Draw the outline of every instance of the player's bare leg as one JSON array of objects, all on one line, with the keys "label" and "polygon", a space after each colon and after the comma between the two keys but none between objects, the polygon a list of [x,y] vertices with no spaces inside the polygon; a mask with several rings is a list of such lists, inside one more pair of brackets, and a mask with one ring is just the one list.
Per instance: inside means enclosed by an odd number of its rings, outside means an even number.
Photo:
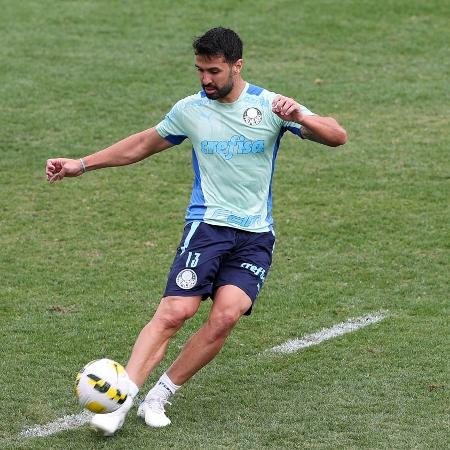
[{"label": "player's bare leg", "polygon": [[216,293],[213,305],[207,322],[187,341],[178,357],[147,396],[145,400],[139,409],[138,414],[143,417],[148,425],[158,427],[169,425],[171,420],[165,415],[164,406],[168,399],[178,388],[215,357],[219,353],[231,331],[241,316],[251,307],[251,300],[239,287],[228,285],[219,288]]},{"label": "player's bare leg", "polygon": [[251,299],[239,288],[232,285],[228,285],[219,288],[216,293],[215,298],[208,320],[186,343],[182,351],[176,360],[166,372],[170,379],[177,385],[182,385],[203,367],[211,361],[221,350],[224,344],[226,339],[240,318],[251,306]]},{"label": "player's bare leg", "polygon": [[195,297],[167,297],[162,299],[155,314],[150,322],[143,328],[136,341],[126,369],[131,381],[129,395],[122,407],[112,413],[106,414],[95,414],[91,420],[91,426],[106,436],[112,436],[123,424],[126,416],[133,404],[133,397],[137,394],[140,387],[153,369],[159,364],[165,353],[170,339],[181,327],[186,320],[194,315],[198,309],[201,299],[200,295]]},{"label": "player's bare leg", "polygon": [[167,348],[170,338],[179,330],[186,320],[192,317],[198,310],[201,300],[200,296],[193,297],[166,297],[161,300],[160,304],[151,321],[143,328],[134,345],[131,356],[126,366],[126,370],[130,378],[137,386],[141,387],[153,369],[159,364],[163,357]]}]

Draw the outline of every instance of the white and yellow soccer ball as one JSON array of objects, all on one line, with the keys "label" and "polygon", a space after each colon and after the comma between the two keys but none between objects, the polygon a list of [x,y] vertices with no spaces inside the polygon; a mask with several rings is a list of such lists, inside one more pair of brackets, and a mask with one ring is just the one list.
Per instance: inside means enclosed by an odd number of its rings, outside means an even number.
[{"label": "white and yellow soccer ball", "polygon": [[127,397],[129,389],[129,378],[123,366],[110,359],[104,358],[89,362],[77,375],[76,380],[76,393],[80,405],[84,408],[90,411],[98,414],[109,413],[118,409],[125,401]]}]

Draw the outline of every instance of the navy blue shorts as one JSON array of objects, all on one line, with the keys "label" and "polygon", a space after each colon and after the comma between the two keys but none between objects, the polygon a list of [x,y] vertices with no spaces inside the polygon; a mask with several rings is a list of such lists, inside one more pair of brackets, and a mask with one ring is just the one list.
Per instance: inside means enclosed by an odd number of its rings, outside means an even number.
[{"label": "navy blue shorts", "polygon": [[[226,285],[234,285],[243,290],[250,298],[253,305],[262,287],[272,262],[272,256],[275,240],[274,233],[270,232],[255,233],[229,227],[210,225],[203,222],[195,221],[187,224],[170,270],[164,296],[194,296],[201,295],[203,299],[213,297],[218,287]],[[250,315],[251,308],[245,314]]]}]

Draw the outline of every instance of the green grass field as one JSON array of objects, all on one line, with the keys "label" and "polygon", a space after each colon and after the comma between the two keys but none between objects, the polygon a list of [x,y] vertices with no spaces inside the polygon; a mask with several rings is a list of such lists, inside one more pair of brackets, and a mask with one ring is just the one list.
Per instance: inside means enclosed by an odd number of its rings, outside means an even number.
[{"label": "green grass field", "polygon": [[[0,208],[1,338],[2,342],[0,448],[47,449],[292,449],[444,449],[449,447],[449,341],[450,93],[449,10],[445,0],[398,0],[216,1],[21,1],[4,0],[0,7],[0,152]],[[42,438],[19,438],[21,430],[80,412],[73,391],[75,373],[89,360],[106,356],[125,363],[137,334],[156,309],[181,232],[192,181],[189,143],[132,166],[95,172],[50,186],[43,173],[46,158],[58,156],[80,157],[157,123],[176,100],[199,90],[191,48],[191,39],[217,24],[234,28],[245,41],[245,80],[296,98],[318,114],[335,116],[349,132],[349,144],[336,150],[285,136],[279,154],[274,185],[274,210],[278,239],[273,267],[253,314],[240,322],[220,356],[182,388],[168,411],[174,425],[162,430],[148,429],[133,413],[114,439],[99,438],[87,426]],[[261,355],[265,349],[348,319],[384,309],[390,316],[382,322],[300,352],[279,356]],[[174,339],[161,368],[147,382],[149,388],[176,355],[185,340],[206,319],[208,302]]]}]

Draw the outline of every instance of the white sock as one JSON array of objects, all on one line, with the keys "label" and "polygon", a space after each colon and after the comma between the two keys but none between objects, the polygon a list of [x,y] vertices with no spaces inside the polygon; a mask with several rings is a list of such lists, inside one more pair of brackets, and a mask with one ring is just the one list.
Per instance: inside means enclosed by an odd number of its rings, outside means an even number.
[{"label": "white sock", "polygon": [[173,383],[165,372],[160,378],[153,388],[147,393],[146,399],[151,398],[157,397],[166,400],[178,390],[181,386]]},{"label": "white sock", "polygon": [[128,393],[133,400],[139,392],[139,388],[130,378],[129,381],[129,389]]}]

